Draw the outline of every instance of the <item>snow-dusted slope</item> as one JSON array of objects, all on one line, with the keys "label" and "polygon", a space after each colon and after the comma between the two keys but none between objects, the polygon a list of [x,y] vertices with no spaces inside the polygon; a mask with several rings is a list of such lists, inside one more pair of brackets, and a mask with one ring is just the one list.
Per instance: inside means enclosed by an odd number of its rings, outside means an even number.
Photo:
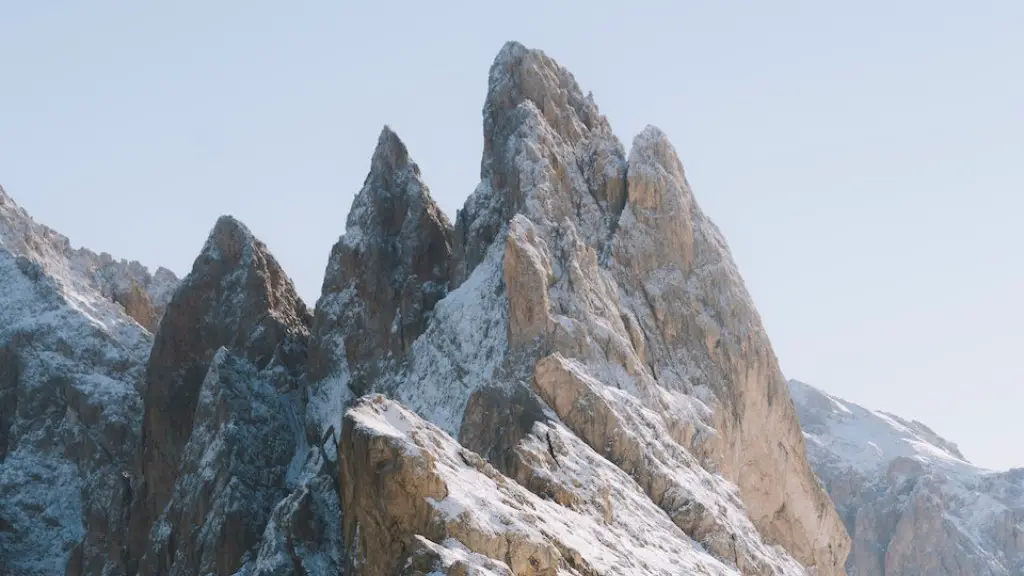
[{"label": "snow-dusted slope", "polygon": [[[342,440],[344,505],[354,511],[346,516],[346,541],[361,557],[379,558],[398,541],[419,535],[440,545],[429,554],[443,564],[446,554],[468,557],[462,562],[475,568],[487,567],[499,574],[552,574],[556,573],[659,575],[686,574],[731,575],[740,573],[715,559],[660,512],[626,473],[586,450],[575,450],[572,444],[581,444],[570,431],[556,424],[544,428],[549,444],[534,447],[535,457],[546,461],[542,467],[580,482],[571,499],[541,498],[502,474],[440,430],[398,404],[379,395],[362,398],[347,413]],[[385,563],[373,561],[380,574],[392,574],[403,567],[403,557],[392,557]],[[410,506],[421,506],[425,513],[411,517],[400,512]]]},{"label": "snow-dusted slope", "polygon": [[853,539],[853,549],[847,565],[851,576],[946,575],[1024,575],[1024,469],[996,473],[970,464],[953,443],[945,440],[923,424],[865,408],[830,395],[792,379],[789,383],[807,440],[809,458],[818,476],[828,489]]},{"label": "snow-dusted slope", "polygon": [[80,300],[82,305],[91,311],[97,308],[89,301],[98,297],[103,303],[99,308],[109,308],[108,302],[112,301],[122,306],[125,312],[152,333],[178,282],[177,278],[170,270],[160,267],[152,275],[147,268],[137,261],[116,260],[108,253],[97,254],[85,248],[72,248],[69,239],[46,226],[36,223],[0,186],[0,246],[13,254],[26,257],[40,264],[48,276],[52,277],[71,299]]},{"label": "snow-dusted slope", "polygon": [[124,564],[120,546],[131,496],[122,476],[130,465],[139,436],[143,369],[152,338],[112,297],[118,283],[142,282],[158,302],[176,280],[168,273],[155,280],[138,264],[119,263],[83,249],[72,250],[66,238],[35,222],[0,189],[0,571],[20,575],[78,573],[118,572]]}]

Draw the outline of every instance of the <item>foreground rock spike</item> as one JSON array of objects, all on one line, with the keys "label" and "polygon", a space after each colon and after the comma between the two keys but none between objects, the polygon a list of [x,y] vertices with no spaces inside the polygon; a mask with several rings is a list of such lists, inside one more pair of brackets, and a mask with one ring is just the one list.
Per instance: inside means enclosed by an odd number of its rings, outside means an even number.
[{"label": "foreground rock spike", "polygon": [[[349,385],[358,395],[367,391],[384,364],[399,362],[411,345],[425,330],[430,311],[448,292],[452,231],[451,223],[433,200],[416,163],[411,160],[405,145],[388,126],[381,131],[363,187],[357,195],[348,216],[345,234],[332,248],[313,327],[314,338],[310,361],[310,377],[314,380],[322,379],[341,362],[347,363],[351,373]],[[341,343],[328,337],[339,332],[349,335]]]},{"label": "foreground rock spike", "polygon": [[[185,446],[193,432],[193,421],[201,386],[216,352],[222,347],[252,363],[257,370],[278,374],[282,386],[290,386],[304,369],[310,316],[290,280],[264,245],[241,223],[228,215],[218,220],[191,271],[174,293],[157,333],[146,371],[146,389],[140,462],[136,480],[139,484],[132,522],[133,556],[137,561],[143,554],[151,524],[160,516],[171,497]],[[154,565],[143,561],[141,571],[148,574]]]}]

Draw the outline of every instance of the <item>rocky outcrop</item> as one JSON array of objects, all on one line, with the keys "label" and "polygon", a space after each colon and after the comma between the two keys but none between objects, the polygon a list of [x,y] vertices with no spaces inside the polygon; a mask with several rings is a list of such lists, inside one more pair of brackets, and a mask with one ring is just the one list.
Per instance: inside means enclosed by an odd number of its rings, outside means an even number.
[{"label": "rocky outcrop", "polygon": [[0,189],[0,559],[0,572],[27,576],[61,574],[123,574],[128,560],[122,542],[127,529],[132,493],[122,474],[129,469],[138,444],[144,385],[143,370],[152,337],[102,291],[89,251],[71,249],[66,238],[36,223]]},{"label": "rocky outcrop", "polygon": [[[716,490],[689,494],[689,508],[715,510],[724,501],[736,521],[719,521],[710,529],[699,513],[681,524],[724,560],[761,573],[784,573],[789,562],[776,553],[776,544],[821,575],[840,574],[850,544],[841,521],[807,463],[798,421],[770,344],[720,233],[698,208],[675,151],[661,132],[651,127],[636,137],[628,157],[589,95],[585,97],[570,74],[542,53],[510,42],[492,64],[484,115],[483,179],[459,213],[455,228],[451,293],[437,305],[424,335],[411,346],[405,367],[380,374],[374,389],[394,394],[416,412],[474,446],[482,446],[495,465],[520,479],[510,466],[509,443],[520,435],[518,424],[497,411],[479,411],[480,390],[538,380],[532,367],[554,353],[578,366],[593,385],[591,398],[614,397],[608,416],[610,429],[589,435],[588,424],[574,417],[573,402],[555,406],[556,397],[534,388],[561,419],[597,453],[621,465],[660,505],[665,487],[658,469],[680,465],[693,473],[679,484],[705,477],[737,485],[739,498],[721,497]],[[664,460],[638,455],[635,462],[607,450],[609,436],[645,438],[653,431],[664,434]],[[652,418],[612,418],[610,414],[642,410]],[[716,546],[711,541],[736,537],[744,544]]]},{"label": "rocky outcrop", "polygon": [[[0,262],[23,310],[0,313],[0,399],[14,398],[0,409],[5,455],[0,486],[0,542],[18,563],[44,574],[59,563],[69,573],[304,575],[345,572],[355,574],[675,574],[840,575],[850,545],[839,517],[811,472],[791,399],[763,329],[722,237],[697,206],[680,161],[664,134],[650,127],[635,138],[628,156],[589,94],[585,96],[569,72],[541,52],[509,42],[493,62],[484,109],[484,147],[480,183],[450,227],[401,141],[388,127],[381,132],[366,179],[331,254],[314,316],[309,315],[278,263],[242,224],[221,217],[184,281],[71,249],[56,234],[21,220],[0,229],[0,239],[38,257]],[[50,324],[42,337],[20,325],[26,310],[54,319],[65,313],[92,339],[121,347],[120,355],[72,343]],[[65,307],[72,291],[103,302],[99,307]],[[105,477],[83,477],[76,450]],[[61,548],[54,561],[37,554],[45,540]],[[53,493],[35,494],[32,482],[46,476]],[[68,372],[53,371],[54,358],[75,358]],[[68,510],[55,520],[32,511]]]},{"label": "rocky outcrop", "polygon": [[0,244],[12,253],[26,257],[38,263],[61,285],[74,292],[95,292],[123,307],[126,314],[151,333],[153,333],[179,280],[170,270],[160,267],[152,275],[147,268],[137,261],[116,260],[108,253],[95,253],[85,248],[73,249],[68,238],[45,226],[37,223],[0,188]]},{"label": "rocky outcrop", "polygon": [[340,508],[338,486],[330,474],[315,474],[298,485],[288,496],[279,502],[273,511],[265,529],[256,561],[244,567],[240,574],[244,576],[317,576],[323,574],[343,574],[344,563],[341,530],[342,512]]},{"label": "rocky outcrop", "polygon": [[320,299],[317,304],[309,375],[315,380],[326,378],[337,364],[345,362],[350,370],[349,385],[358,395],[370,388],[377,375],[389,364],[399,363],[412,343],[424,332],[431,310],[447,294],[449,277],[448,264],[451,248],[451,224],[434,202],[421,178],[419,167],[411,160],[405,146],[394,132],[384,126],[372,158],[370,171],[348,215],[345,234],[332,249]]},{"label": "rocky outcrop", "polygon": [[970,465],[953,443],[943,439],[925,425],[867,409],[830,395],[795,380],[789,382],[807,439],[811,464],[832,496],[854,541],[847,568],[852,576],[897,576],[915,574],[948,576],[1024,574],[1024,473],[1020,470],[993,472]]},{"label": "rocky outcrop", "polygon": [[542,449],[531,442],[521,446],[525,461],[534,462],[536,474],[547,475],[554,484],[575,477],[577,500],[563,504],[540,497],[501,474],[481,458],[400,405],[379,395],[360,399],[346,414],[340,447],[342,500],[345,511],[344,536],[349,555],[347,575],[423,574],[436,568],[450,574],[468,573],[533,575],[558,574],[663,574],[676,573],[733,574],[737,573],[714,559],[655,510],[624,473],[613,466],[601,465],[599,457],[586,458],[586,451],[570,445],[577,441],[565,428],[537,428],[531,436],[552,438]]},{"label": "rocky outcrop", "polygon": [[303,430],[299,419],[300,411],[294,394],[281,394],[275,387],[271,375],[259,372],[251,362],[220,348],[215,355],[199,391],[190,438],[184,448],[171,498],[153,528],[143,565],[143,573],[164,574],[234,574],[254,552],[274,507],[287,494],[286,483],[290,465],[292,475],[299,472],[293,461]]},{"label": "rocky outcrop", "polygon": [[[189,477],[179,478],[210,446],[219,434],[207,429],[206,438],[196,437],[196,417],[211,418],[199,410],[204,381],[215,387],[222,386],[219,369],[210,366],[221,347],[251,364],[272,389],[283,392],[295,387],[305,365],[310,317],[293,286],[264,244],[256,239],[244,225],[229,217],[219,218],[192,270],[174,293],[155,339],[146,371],[146,389],[140,461],[135,482],[139,484],[133,521],[133,557],[140,560],[141,574],[197,571],[210,558],[201,551],[205,536],[188,532],[187,540],[166,537],[160,525],[150,528],[162,515],[176,491],[183,490],[182,502],[204,497],[214,498],[223,488],[216,484],[199,486],[208,492],[196,492]],[[253,416],[243,411],[217,414],[218,426],[247,426],[243,421]],[[229,558],[217,558],[217,567],[238,563],[246,548],[231,548]],[[247,530],[262,530],[266,518],[258,515],[245,519]],[[250,478],[235,475],[229,469],[220,471],[223,482],[253,482]],[[236,456],[231,447],[222,447],[226,458],[233,463]],[[279,466],[283,454],[263,455]],[[261,480],[283,489],[278,479],[265,477]],[[189,515],[190,511],[172,508],[165,513]],[[292,443],[292,435],[279,428],[285,439],[277,439]],[[200,515],[216,513],[200,506]],[[238,525],[222,529],[236,532]]]}]

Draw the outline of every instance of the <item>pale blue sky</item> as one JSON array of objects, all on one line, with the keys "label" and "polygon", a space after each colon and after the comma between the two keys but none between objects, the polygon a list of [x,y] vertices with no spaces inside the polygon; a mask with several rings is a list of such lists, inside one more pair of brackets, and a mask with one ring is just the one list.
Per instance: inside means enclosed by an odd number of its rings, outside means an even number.
[{"label": "pale blue sky", "polygon": [[512,39],[543,49],[575,73],[626,143],[649,122],[663,128],[679,151],[699,202],[725,233],[787,374],[857,402],[921,420],[952,439],[977,463],[995,468],[1024,464],[1024,377],[1021,372],[1024,277],[1024,1],[750,2],[389,2],[355,8],[340,2],[89,2],[0,2],[0,184],[39,220],[70,236],[73,243],[186,273],[212,224],[222,212],[236,215],[270,246],[311,306],[316,299],[330,246],[343,231],[347,208],[365,177],[376,136],[386,122],[406,141],[435,197],[451,217],[477,183],[482,142],[481,111],[489,64],[504,41]]}]

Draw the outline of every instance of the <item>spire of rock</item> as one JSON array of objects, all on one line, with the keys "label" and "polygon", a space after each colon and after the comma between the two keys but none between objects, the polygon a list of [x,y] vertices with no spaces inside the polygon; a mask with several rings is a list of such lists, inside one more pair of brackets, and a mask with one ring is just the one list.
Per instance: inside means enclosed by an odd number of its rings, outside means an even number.
[{"label": "spire of rock", "polygon": [[601,252],[625,202],[625,152],[590,95],[584,95],[571,73],[539,50],[531,50],[515,42],[509,42],[501,50],[490,69],[488,92],[483,109],[484,149],[481,164],[481,183],[457,216],[453,279],[455,285],[461,284],[483,258],[487,249],[516,213],[522,212],[544,228],[567,218],[576,224],[586,243]]},{"label": "spire of rock", "polygon": [[[190,273],[176,289],[157,332],[147,368],[140,473],[144,481],[133,517],[133,556],[137,559],[142,556],[150,525],[160,515],[171,496],[185,445],[192,433],[194,416],[200,389],[215,353],[221,348],[249,361],[259,370],[297,378],[304,367],[310,317],[290,280],[264,245],[240,222],[228,215],[218,219]],[[156,559],[149,558],[151,569]]]},{"label": "spire of rock", "polygon": [[387,125],[381,132],[363,188],[357,194],[347,219],[346,233],[332,249],[315,317],[309,374],[313,380],[323,379],[342,362],[351,372],[350,388],[362,392],[370,386],[382,363],[398,362],[414,341],[425,329],[429,315],[435,304],[447,294],[449,277],[448,267],[451,250],[451,224],[433,200],[416,164],[411,160],[404,144]]}]

